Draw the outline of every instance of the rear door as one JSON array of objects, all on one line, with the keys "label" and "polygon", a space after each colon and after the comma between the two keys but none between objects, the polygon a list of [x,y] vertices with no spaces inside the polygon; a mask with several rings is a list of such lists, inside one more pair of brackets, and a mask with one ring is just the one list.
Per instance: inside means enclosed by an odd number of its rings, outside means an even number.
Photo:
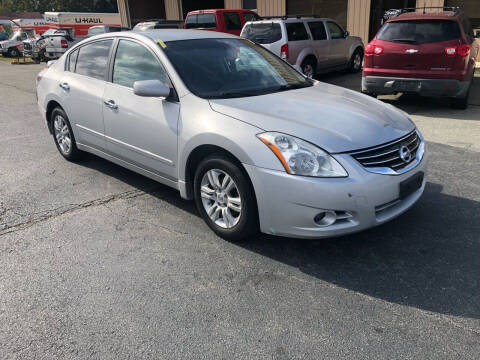
[{"label": "rear door", "polygon": [[141,43],[130,39],[119,39],[113,66],[112,82],[107,83],[103,99],[104,104],[103,109],[107,148],[107,152],[118,158],[140,167],[151,172],[174,180],[176,175],[177,142],[178,122],[180,107],[178,102],[173,99],[168,99],[136,96],[133,92],[133,85],[135,81],[144,80],[159,80],[173,88],[163,66],[153,51]]},{"label": "rear door", "polygon": [[383,53],[373,56],[373,67],[377,69],[386,69],[391,76],[425,78],[446,78],[449,72],[455,70],[458,61],[462,61],[461,57],[448,55],[446,49],[455,47],[461,44],[461,37],[458,22],[451,20],[429,20],[417,20],[395,21],[385,24],[379,32],[374,45],[383,47]]},{"label": "rear door", "polygon": [[318,68],[323,68],[329,66],[329,43],[327,38],[327,34],[324,23],[323,21],[309,21],[308,24],[309,29],[312,36],[312,45],[315,51],[318,63]]},{"label": "rear door", "polygon": [[70,53],[67,62],[67,67],[61,82],[58,84],[62,90],[64,98],[65,109],[70,120],[77,140],[81,144],[101,150],[105,148],[104,133],[103,110],[103,96],[105,89],[109,54],[113,43],[113,39],[108,39],[89,43]]}]

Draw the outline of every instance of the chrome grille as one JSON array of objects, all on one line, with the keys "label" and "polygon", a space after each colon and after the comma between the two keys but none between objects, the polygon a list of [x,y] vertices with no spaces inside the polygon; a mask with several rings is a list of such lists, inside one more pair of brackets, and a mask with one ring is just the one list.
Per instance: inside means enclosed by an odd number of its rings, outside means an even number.
[{"label": "chrome grille", "polygon": [[[356,160],[366,168],[373,168],[386,167],[396,171],[400,170],[415,161],[417,149],[420,145],[421,141],[416,130],[415,130],[406,136],[392,142],[380,146],[351,153],[354,159]],[[411,154],[411,158],[405,160],[401,158],[400,150],[403,146],[407,147]]]}]

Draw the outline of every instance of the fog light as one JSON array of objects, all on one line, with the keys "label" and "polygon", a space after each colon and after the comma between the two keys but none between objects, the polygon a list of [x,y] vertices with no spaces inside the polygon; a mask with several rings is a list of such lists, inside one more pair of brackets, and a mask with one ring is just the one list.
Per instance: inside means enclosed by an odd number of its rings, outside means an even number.
[{"label": "fog light", "polygon": [[324,212],[319,213],[314,217],[314,221],[317,225],[322,226],[329,226],[336,222],[337,217],[335,212],[333,211],[326,211]]}]

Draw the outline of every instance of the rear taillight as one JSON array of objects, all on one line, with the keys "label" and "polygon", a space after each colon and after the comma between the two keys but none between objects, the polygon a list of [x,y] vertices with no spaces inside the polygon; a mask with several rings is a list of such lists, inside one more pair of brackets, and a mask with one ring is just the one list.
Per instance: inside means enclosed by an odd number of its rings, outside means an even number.
[{"label": "rear taillight", "polygon": [[61,47],[65,49],[66,48],[68,48],[68,44],[67,40],[63,40],[62,38],[61,43]]},{"label": "rear taillight", "polygon": [[446,47],[445,50],[446,55],[451,56],[460,55],[458,56],[464,57],[468,55],[470,51],[470,46],[467,44],[463,44],[465,45]]},{"label": "rear taillight", "polygon": [[467,44],[463,44],[465,45],[460,45],[457,49],[457,51],[458,55],[464,57],[468,55],[470,51],[470,46]]},{"label": "rear taillight", "polygon": [[368,44],[366,48],[365,49],[365,55],[379,55],[383,53],[384,52],[384,48],[383,47],[378,45]]},{"label": "rear taillight", "polygon": [[280,57],[285,60],[287,60],[289,56],[289,51],[288,44],[285,44],[281,46]]}]

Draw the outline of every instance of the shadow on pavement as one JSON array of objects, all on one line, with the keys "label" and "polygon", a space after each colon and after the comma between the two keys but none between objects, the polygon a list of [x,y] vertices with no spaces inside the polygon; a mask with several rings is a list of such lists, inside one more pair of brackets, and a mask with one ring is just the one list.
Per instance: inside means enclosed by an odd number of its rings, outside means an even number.
[{"label": "shadow on pavement", "polygon": [[[442,184],[456,184],[454,188],[457,192],[467,191],[475,182],[475,169],[464,169],[461,181],[453,182],[465,164],[457,159],[462,158],[469,162],[478,159],[478,154],[439,144],[429,143],[431,171],[424,195],[416,205],[402,216],[382,226],[360,233],[340,238],[314,241],[272,237],[265,235],[237,245],[243,248],[297,268],[306,274],[356,292],[395,303],[444,314],[479,319],[480,312],[480,202],[444,193]],[[179,192],[92,155],[80,164],[97,170],[108,176],[114,177],[192,214],[198,216],[194,203],[180,199]],[[448,163],[450,173],[444,173]],[[457,187],[463,184],[464,188],[458,191]]]},{"label": "shadow on pavement", "polygon": [[[379,100],[389,103],[411,114],[422,116],[438,118],[446,118],[456,120],[475,120],[480,121],[480,78],[477,76],[474,80],[469,98],[469,107],[465,110],[459,110],[451,108],[450,100],[446,98],[424,97],[411,94],[400,94],[392,96],[380,96]],[[315,78],[320,81],[347,88],[359,92],[361,91],[361,83],[362,73],[331,72],[333,73],[319,75]]]}]

